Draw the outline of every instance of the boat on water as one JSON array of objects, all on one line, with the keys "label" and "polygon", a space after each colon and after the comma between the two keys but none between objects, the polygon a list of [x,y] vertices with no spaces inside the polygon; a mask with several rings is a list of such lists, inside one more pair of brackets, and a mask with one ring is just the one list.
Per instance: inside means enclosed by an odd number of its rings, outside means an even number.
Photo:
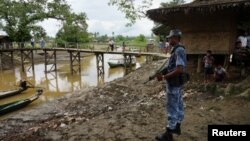
[{"label": "boat on water", "polygon": [[22,81],[21,79],[19,86],[19,88],[17,89],[5,91],[0,91],[0,99],[16,95],[28,89],[30,87],[27,85],[27,81]]},{"label": "boat on water", "polygon": [[16,101],[2,105],[0,105],[0,116],[8,113],[22,108],[26,106],[39,98],[39,97],[43,92],[43,90],[42,89],[38,89],[34,95],[26,99]]},{"label": "boat on water", "polygon": [[131,59],[131,63],[125,63],[124,57],[122,56],[115,56],[117,57],[113,57],[108,60],[108,63],[111,68],[122,66],[127,66],[132,65],[132,66],[136,65],[136,57],[132,56],[134,57],[131,57],[132,61]]}]

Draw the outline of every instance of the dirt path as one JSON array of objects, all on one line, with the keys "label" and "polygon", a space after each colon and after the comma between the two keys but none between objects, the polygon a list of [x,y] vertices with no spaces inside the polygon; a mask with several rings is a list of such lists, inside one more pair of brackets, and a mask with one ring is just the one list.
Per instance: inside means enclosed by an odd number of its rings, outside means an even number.
[{"label": "dirt path", "polygon": [[[21,140],[44,140],[73,141],[75,140],[90,141],[152,141],[156,135],[164,131],[165,125],[165,114],[164,110],[165,96],[162,95],[162,82],[152,81],[144,85],[143,83],[151,72],[161,65],[162,61],[148,63],[141,68],[123,78],[108,83],[101,87],[94,87],[86,89],[69,97],[62,98],[35,108],[29,111],[21,112],[14,116],[4,120],[0,121],[0,140],[12,141]],[[250,124],[250,115],[249,111],[250,105],[249,99],[233,96],[225,97],[206,94],[196,89],[200,83],[195,80],[187,85],[185,89],[184,99],[185,103],[185,119],[182,125],[182,135],[175,137],[176,141],[207,141],[207,124]]]}]

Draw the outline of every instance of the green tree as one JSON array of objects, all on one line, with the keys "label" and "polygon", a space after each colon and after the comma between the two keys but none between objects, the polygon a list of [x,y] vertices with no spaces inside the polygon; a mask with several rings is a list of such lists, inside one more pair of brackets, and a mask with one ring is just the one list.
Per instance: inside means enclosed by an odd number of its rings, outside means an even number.
[{"label": "green tree", "polygon": [[125,37],[121,35],[117,35],[116,38],[116,42],[120,42],[125,41]]},{"label": "green tree", "polygon": [[58,42],[59,43],[64,42],[62,43],[67,42],[73,42],[84,43],[89,41],[89,35],[86,31],[86,30],[83,29],[76,25],[74,25],[64,24],[63,26],[56,35],[56,39]]},{"label": "green tree", "polygon": [[83,13],[82,13],[78,15],[74,14],[71,14],[71,17],[67,19],[63,25],[63,26],[58,32],[56,36],[56,41],[57,39],[58,43],[65,42],[78,42],[82,43],[90,41],[89,40],[89,35],[87,31],[87,28],[88,26],[85,19],[87,18],[85,14]]},{"label": "green tree", "polygon": [[[114,6],[115,6],[119,9],[118,10],[124,13],[126,18],[130,21],[127,25],[129,26],[135,23],[137,19],[140,19],[145,17],[146,16],[146,12],[152,4],[154,0],[120,0],[109,0],[109,5]],[[184,0],[173,0],[172,2],[164,3],[163,2],[164,7],[165,5],[170,6],[177,4],[181,4],[185,2]]]},{"label": "green tree", "polygon": [[109,40],[107,39],[109,39],[107,34],[100,36],[96,39],[100,42],[105,42]]},{"label": "green tree", "polygon": [[146,13],[145,11],[152,5],[152,1],[154,0],[142,0],[141,3],[135,2],[135,0],[109,0],[109,2],[108,4],[112,6],[117,6],[118,10],[124,13],[125,13],[125,17],[131,22],[126,25],[129,26],[135,23],[137,19],[139,19],[145,17]]},{"label": "green tree", "polygon": [[166,7],[171,7],[183,4],[185,3],[185,0],[171,0],[173,1],[162,3],[161,2],[161,7],[168,8]]},{"label": "green tree", "polygon": [[145,42],[146,41],[146,37],[144,35],[140,34],[139,36],[134,39],[138,42]]},{"label": "green tree", "polygon": [[[45,30],[42,27],[35,25],[39,22],[43,21],[43,20],[51,18],[64,21],[70,20],[74,20],[71,18],[79,18],[76,14],[72,13],[70,7],[67,3],[66,0],[0,0],[0,29],[6,32],[9,36],[12,41],[16,41],[21,42],[29,40],[31,37],[31,32],[36,33],[34,34],[42,33],[40,32]],[[42,36],[46,36],[44,35],[39,35]]]},{"label": "green tree", "polygon": [[[162,34],[163,37],[160,37],[161,38],[165,39],[164,38],[164,37],[166,34],[169,34],[165,32],[169,30],[169,27],[166,26],[158,23],[155,23],[155,25],[152,30],[155,31],[159,32],[156,34],[161,34],[158,36],[161,36]],[[164,8],[172,7],[175,6],[180,5],[185,3],[185,1],[183,0],[171,0],[173,1],[162,3],[161,2],[161,7]]]}]

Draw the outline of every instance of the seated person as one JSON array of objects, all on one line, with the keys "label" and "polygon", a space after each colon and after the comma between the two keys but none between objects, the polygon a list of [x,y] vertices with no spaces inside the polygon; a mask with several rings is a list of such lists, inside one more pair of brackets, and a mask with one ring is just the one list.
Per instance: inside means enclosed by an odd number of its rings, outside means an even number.
[{"label": "seated person", "polygon": [[241,41],[236,41],[235,45],[235,49],[240,49],[242,45],[241,46]]},{"label": "seated person", "polygon": [[219,64],[215,67],[214,72],[214,77],[216,82],[220,82],[224,80],[227,75],[227,73],[225,69],[220,65],[222,64]]}]

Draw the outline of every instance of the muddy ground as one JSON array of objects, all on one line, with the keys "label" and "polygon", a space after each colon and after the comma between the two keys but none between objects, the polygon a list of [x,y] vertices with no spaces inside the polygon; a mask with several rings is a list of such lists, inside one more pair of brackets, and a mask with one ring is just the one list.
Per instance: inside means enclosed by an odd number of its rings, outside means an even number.
[{"label": "muddy ground", "polygon": [[[46,140],[67,141],[153,141],[156,135],[163,132],[166,124],[165,105],[165,99],[162,82],[158,82],[154,80],[146,84],[143,84],[150,74],[160,66],[163,61],[156,61],[145,65],[136,71],[131,73],[124,77],[98,87],[93,87],[83,90],[72,95],[45,104],[28,111],[19,112],[15,115],[0,121],[0,140],[9,141],[27,141],[31,140],[42,141]],[[176,141],[207,141],[207,126],[210,124],[250,124],[250,112],[249,85],[243,88],[247,90],[247,94],[240,95],[243,90],[238,93],[232,90],[238,89],[232,83],[232,87],[228,88],[229,82],[221,84],[203,84],[201,78],[194,74],[190,77],[193,78],[185,87],[184,95],[185,109],[185,118],[182,127],[182,135],[174,137]],[[248,83],[249,79],[243,82]],[[211,93],[210,89],[214,90]],[[217,92],[215,89],[219,89]]]}]

